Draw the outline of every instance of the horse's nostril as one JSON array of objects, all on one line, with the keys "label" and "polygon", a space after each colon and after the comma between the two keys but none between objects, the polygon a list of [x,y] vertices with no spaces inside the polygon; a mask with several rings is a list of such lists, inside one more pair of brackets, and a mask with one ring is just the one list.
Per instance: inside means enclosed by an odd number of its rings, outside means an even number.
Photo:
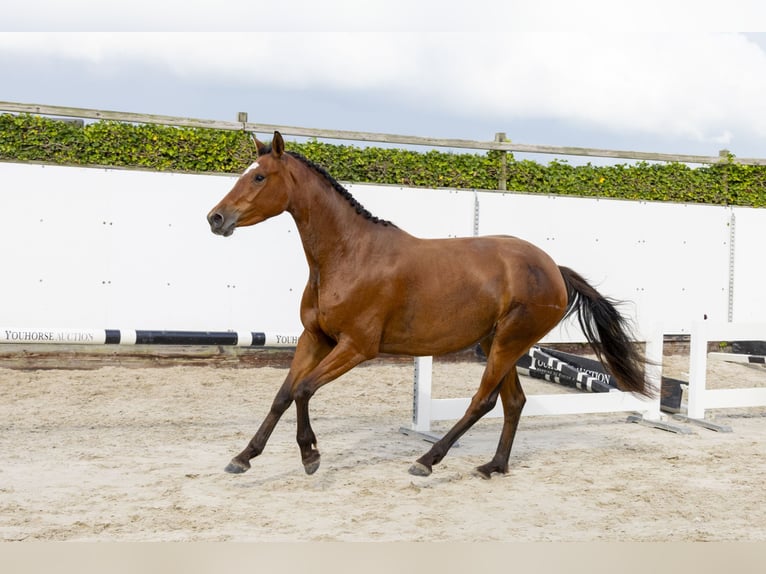
[{"label": "horse's nostril", "polygon": [[217,212],[210,215],[208,219],[211,226],[215,229],[219,229],[223,226],[224,222],[224,216]]}]

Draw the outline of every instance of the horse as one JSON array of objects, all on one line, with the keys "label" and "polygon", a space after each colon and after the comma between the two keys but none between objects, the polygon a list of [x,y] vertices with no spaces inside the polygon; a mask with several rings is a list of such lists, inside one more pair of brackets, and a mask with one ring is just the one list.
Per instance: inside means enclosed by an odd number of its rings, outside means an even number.
[{"label": "horse", "polygon": [[544,251],[519,237],[501,236],[430,239],[417,238],[390,222],[374,216],[324,169],[297,153],[286,151],[282,135],[276,130],[269,145],[255,139],[257,158],[237,180],[230,191],[206,216],[212,233],[227,237],[238,227],[251,226],[287,211],[295,221],[310,272],[300,305],[302,328],[289,371],[260,427],[247,445],[224,469],[231,474],[249,470],[253,458],[261,454],[280,417],[294,401],[297,415],[297,440],[305,473],[312,474],[319,468],[320,456],[309,415],[309,401],[319,389],[358,365],[383,353],[414,356],[440,355],[479,345],[486,356],[486,366],[477,389],[463,417],[408,469],[412,475],[428,476],[455,443],[478,419],[493,409],[499,396],[505,414],[495,457],[475,470],[482,478],[508,473],[510,453],[526,398],[516,370],[516,361],[561,320],[576,312],[582,330],[600,361],[612,372],[622,390],[652,397],[651,386],[644,377],[644,357],[634,343],[629,320],[617,311],[617,301],[604,297],[577,272],[558,265]]}]

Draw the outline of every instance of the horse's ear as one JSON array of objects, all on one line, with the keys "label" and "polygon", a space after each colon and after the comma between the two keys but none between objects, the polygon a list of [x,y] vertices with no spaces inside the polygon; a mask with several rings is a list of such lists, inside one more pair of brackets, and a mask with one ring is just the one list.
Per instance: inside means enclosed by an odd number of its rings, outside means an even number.
[{"label": "horse's ear", "polygon": [[265,155],[264,154],[268,152],[267,151],[267,146],[256,137],[254,135],[253,138],[256,148],[257,156]]},{"label": "horse's ear", "polygon": [[272,141],[272,155],[277,158],[281,157],[285,150],[285,146],[284,141],[279,131],[275,131]]}]

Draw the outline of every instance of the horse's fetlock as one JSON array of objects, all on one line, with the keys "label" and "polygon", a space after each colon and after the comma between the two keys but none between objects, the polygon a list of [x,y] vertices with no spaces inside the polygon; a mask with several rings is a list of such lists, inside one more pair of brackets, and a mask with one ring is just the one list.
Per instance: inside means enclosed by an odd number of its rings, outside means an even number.
[{"label": "horse's fetlock", "polygon": [[307,430],[309,431],[297,432],[296,439],[299,445],[303,445],[311,447],[315,447],[317,444],[317,440],[315,435],[312,430]]}]

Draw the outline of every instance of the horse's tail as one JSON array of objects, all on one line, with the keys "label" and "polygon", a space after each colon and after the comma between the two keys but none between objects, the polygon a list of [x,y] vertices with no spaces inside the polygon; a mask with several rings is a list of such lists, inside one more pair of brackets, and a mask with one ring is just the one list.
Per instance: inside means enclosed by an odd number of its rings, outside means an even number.
[{"label": "horse's tail", "polygon": [[622,390],[636,392],[649,397],[653,395],[652,387],[646,383],[645,374],[646,359],[635,344],[629,321],[619,313],[616,307],[617,302],[603,296],[580,275],[567,267],[559,267],[567,287],[568,303],[565,318],[577,311],[579,323],[587,339],[598,358],[617,380],[618,385]]}]

